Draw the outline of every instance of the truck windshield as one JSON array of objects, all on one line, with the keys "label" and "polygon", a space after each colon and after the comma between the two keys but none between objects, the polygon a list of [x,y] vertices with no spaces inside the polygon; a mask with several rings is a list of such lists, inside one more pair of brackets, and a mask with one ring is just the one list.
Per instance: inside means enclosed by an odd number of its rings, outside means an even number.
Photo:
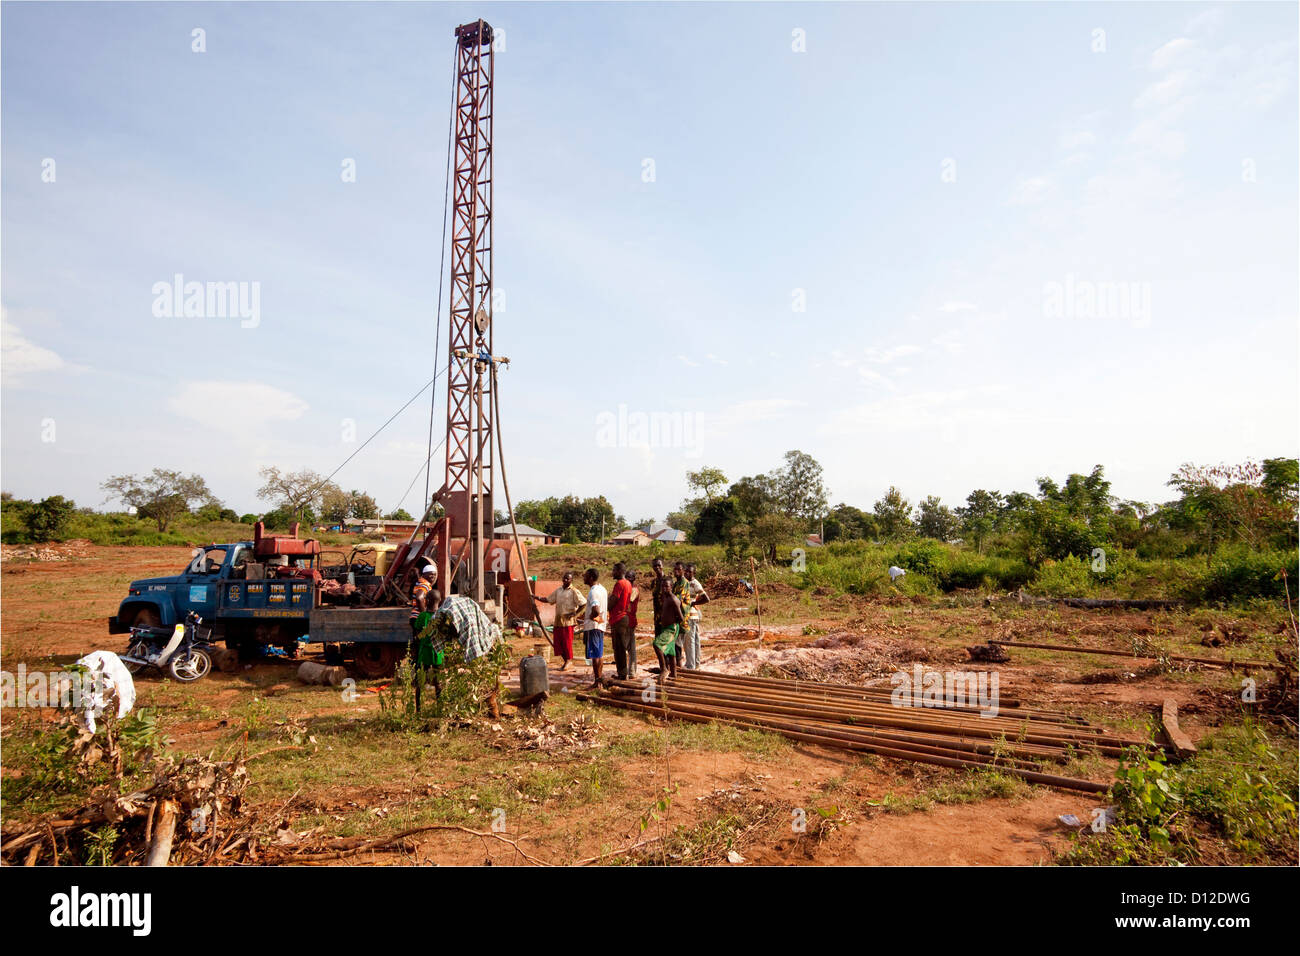
[{"label": "truck windshield", "polygon": [[198,573],[215,574],[220,572],[226,557],[226,549],[216,548],[209,548],[196,555],[188,569],[192,573]]}]

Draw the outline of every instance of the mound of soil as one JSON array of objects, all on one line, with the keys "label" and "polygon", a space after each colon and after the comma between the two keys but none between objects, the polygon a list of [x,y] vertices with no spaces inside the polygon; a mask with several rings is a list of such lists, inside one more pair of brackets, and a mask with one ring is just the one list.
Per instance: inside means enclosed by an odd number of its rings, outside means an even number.
[{"label": "mound of soil", "polygon": [[35,545],[3,546],[3,561],[18,560],[40,562],[52,562],[65,561],[75,558],[87,556],[92,542],[87,539],[74,539],[64,542],[53,542]]},{"label": "mound of soil", "polygon": [[782,677],[805,680],[857,684],[890,675],[915,662],[926,662],[930,656],[925,647],[907,641],[885,640],[865,634],[845,631],[826,635],[810,645],[790,648],[747,648],[735,654],[709,661],[704,669],[728,674]]}]

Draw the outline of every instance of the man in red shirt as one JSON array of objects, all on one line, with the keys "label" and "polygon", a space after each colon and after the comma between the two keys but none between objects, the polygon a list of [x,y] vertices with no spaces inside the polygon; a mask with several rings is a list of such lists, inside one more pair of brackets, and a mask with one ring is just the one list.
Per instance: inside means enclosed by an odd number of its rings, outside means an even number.
[{"label": "man in red shirt", "polygon": [[634,677],[637,669],[634,624],[629,614],[629,604],[633,588],[625,576],[625,565],[621,562],[614,564],[613,575],[615,582],[609,597],[609,617],[617,677],[622,680]]}]

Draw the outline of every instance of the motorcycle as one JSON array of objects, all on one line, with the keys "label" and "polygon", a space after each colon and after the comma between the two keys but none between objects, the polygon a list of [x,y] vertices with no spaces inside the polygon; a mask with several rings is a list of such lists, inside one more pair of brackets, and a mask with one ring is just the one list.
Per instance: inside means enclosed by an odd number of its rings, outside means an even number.
[{"label": "motorcycle", "polygon": [[134,676],[148,667],[154,667],[181,682],[193,682],[205,676],[211,671],[213,663],[211,629],[201,629],[202,617],[191,611],[184,622],[176,624],[174,628],[147,626],[131,627],[127,653],[120,658]]}]

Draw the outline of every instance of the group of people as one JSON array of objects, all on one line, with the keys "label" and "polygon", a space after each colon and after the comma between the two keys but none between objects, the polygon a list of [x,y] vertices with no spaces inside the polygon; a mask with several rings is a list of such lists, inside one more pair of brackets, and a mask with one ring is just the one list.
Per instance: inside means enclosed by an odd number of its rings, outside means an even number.
[{"label": "group of people", "polygon": [[[582,577],[588,593],[584,596],[573,584],[573,573],[565,572],[560,585],[547,595],[534,595],[536,600],[556,606],[551,646],[562,661],[560,670],[566,670],[573,659],[574,633],[581,628],[585,655],[593,669],[593,687],[605,682],[602,673],[607,632],[612,645],[617,679],[630,679],[637,674],[637,648],[636,633],[641,592],[637,571],[618,561],[613,568],[613,588],[608,591],[599,581],[599,571],[589,567]],[[710,598],[696,576],[694,565],[675,561],[671,576],[665,573],[663,559],[655,558],[651,564],[653,577],[649,583],[654,627],[652,646],[658,662],[660,679],[675,676],[678,667],[699,668],[701,607]]]}]

